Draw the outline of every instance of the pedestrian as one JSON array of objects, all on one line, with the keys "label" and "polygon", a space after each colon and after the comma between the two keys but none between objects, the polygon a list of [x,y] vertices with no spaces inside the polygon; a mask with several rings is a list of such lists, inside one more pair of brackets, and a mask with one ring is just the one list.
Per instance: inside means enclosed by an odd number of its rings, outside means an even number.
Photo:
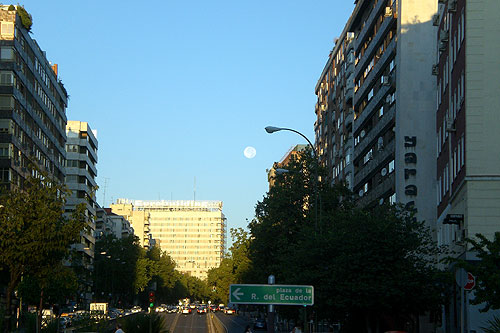
[{"label": "pedestrian", "polygon": [[302,330],[300,324],[296,324],[290,333],[302,333]]},{"label": "pedestrian", "polygon": [[252,333],[252,331],[250,325],[247,325],[245,329],[244,333]]},{"label": "pedestrian", "polygon": [[115,333],[125,333],[122,329],[122,328],[121,324],[117,323],[116,325],[116,329]]}]

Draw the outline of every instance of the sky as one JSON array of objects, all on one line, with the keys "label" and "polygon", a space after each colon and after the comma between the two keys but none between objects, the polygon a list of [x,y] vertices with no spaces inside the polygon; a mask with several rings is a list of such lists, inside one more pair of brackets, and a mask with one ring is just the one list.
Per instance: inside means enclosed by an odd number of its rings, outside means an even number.
[{"label": "sky", "polygon": [[[268,125],[292,128],[299,131],[314,141],[315,102],[315,86],[333,48],[335,37],[340,35],[354,7],[353,0],[191,0],[137,1],[119,0],[29,0],[20,2],[33,17],[32,36],[46,53],[48,61],[58,64],[59,74],[70,96],[67,112],[68,120],[87,121],[92,129],[97,130],[98,146],[98,204],[107,207],[118,198],[137,200],[222,200],[228,228],[245,228],[254,217],[256,203],[263,199],[268,189],[266,170],[282,158],[291,147],[305,141],[293,132],[266,133],[264,129]],[[244,157],[245,147],[255,147],[255,158]]]}]

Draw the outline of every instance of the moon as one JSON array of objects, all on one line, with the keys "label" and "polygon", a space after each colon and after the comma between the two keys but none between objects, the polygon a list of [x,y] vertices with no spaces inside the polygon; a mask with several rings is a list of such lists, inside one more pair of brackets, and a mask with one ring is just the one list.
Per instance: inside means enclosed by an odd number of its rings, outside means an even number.
[{"label": "moon", "polygon": [[256,150],[254,147],[250,146],[249,146],[244,149],[244,156],[249,159],[251,159],[255,157],[256,155]]}]

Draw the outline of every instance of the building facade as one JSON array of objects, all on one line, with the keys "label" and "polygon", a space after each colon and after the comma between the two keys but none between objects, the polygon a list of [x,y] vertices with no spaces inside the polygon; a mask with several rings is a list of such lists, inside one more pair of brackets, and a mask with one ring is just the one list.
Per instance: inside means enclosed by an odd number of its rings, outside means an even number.
[{"label": "building facade", "polygon": [[66,121],[67,93],[57,74],[57,65],[52,65],[46,58],[45,53],[31,37],[28,30],[22,23],[18,12],[19,6],[12,6],[0,5],[0,183],[7,188],[22,187],[24,179],[30,174],[30,163],[36,164],[39,169],[58,179],[62,184],[65,180],[65,166],[66,154],[65,149],[66,135],[65,131]]},{"label": "building facade", "polygon": [[[439,11],[434,18],[434,23],[438,30],[434,37],[438,50],[432,70],[437,84],[437,93],[435,98],[437,147],[436,151],[437,169],[436,173],[437,187],[437,236],[438,244],[451,246],[461,258],[473,261],[477,260],[474,254],[460,243],[466,237],[474,237],[478,232],[491,240],[495,232],[500,231],[500,155],[498,123],[498,107],[500,103],[500,68],[498,56],[500,49],[500,29],[495,22],[500,14],[500,5],[499,1],[479,0],[475,1],[457,0],[440,0]],[[468,299],[473,297],[473,292],[462,292],[457,288],[455,298],[443,311],[443,332],[471,331],[481,331],[487,320],[498,314],[491,311],[484,313],[477,311],[482,307],[469,304]]]},{"label": "building facade", "polygon": [[331,182],[344,181],[357,196],[360,205],[369,207],[388,202],[401,202],[418,213],[418,218],[426,221],[433,227],[436,219],[436,208],[434,202],[436,187],[429,179],[434,177],[436,168],[435,160],[432,156],[435,152],[435,117],[432,111],[436,84],[431,72],[420,69],[432,67],[436,50],[434,39],[435,29],[431,19],[437,11],[437,0],[358,0],[354,10],[330,55],[316,87],[318,99],[316,110],[317,120],[315,124],[316,144],[321,163],[328,169]]},{"label": "building facade", "polygon": [[110,205],[110,209],[112,213],[123,217],[130,222],[135,235],[139,238],[140,245],[145,248],[148,248],[153,245],[152,236],[150,228],[150,214],[147,212],[134,209],[134,206],[130,200],[122,199],[118,199],[116,203]]},{"label": "building facade", "polygon": [[270,189],[273,185],[274,186],[276,171],[278,169],[282,169],[286,170],[286,167],[290,161],[295,155],[296,157],[298,153],[306,149],[307,145],[303,144],[298,144],[291,148],[290,148],[288,152],[284,155],[280,161],[274,163],[272,167],[272,168],[267,170],[269,187]]},{"label": "building facade", "polygon": [[[226,248],[226,219],[222,211],[222,201],[148,201],[136,200],[129,201],[135,211],[149,215],[149,227],[152,237],[160,248],[168,253],[176,263],[177,270],[202,279],[206,279],[208,270],[219,266],[224,256]],[[117,203],[128,201],[120,198]],[[110,205],[114,213],[115,205]]]},{"label": "building facade", "polygon": [[112,235],[118,239],[125,238],[130,236],[134,234],[134,231],[129,221],[124,218],[123,216],[115,214],[111,211],[111,208],[105,208],[97,207],[96,228],[96,239],[99,239],[104,236]]},{"label": "building facade", "polygon": [[97,175],[97,168],[96,170],[98,144],[95,132],[93,132],[87,122],[75,121],[68,121],[66,127],[66,133],[67,137],[66,150],[67,163],[66,172],[66,184],[71,193],[66,203],[66,212],[72,212],[78,204],[84,203],[86,207],[85,215],[86,213],[87,222],[84,228],[80,233],[80,242],[72,245],[72,247],[76,252],[76,256],[71,263],[72,266],[77,266],[80,271],[81,287],[80,296],[85,295],[84,298],[88,303],[92,298],[91,292],[92,282],[92,274],[94,261],[95,237],[97,205],[95,192],[97,188],[97,184],[95,179]]}]

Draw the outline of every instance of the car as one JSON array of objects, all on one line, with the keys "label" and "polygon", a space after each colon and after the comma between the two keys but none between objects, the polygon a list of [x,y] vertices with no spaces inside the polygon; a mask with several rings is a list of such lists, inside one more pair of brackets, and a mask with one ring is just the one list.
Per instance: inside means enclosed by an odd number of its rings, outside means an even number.
[{"label": "car", "polygon": [[256,331],[267,331],[267,324],[265,319],[256,319],[253,325],[253,330]]},{"label": "car", "polygon": [[225,308],[225,305],[223,304],[219,304],[217,308],[217,311],[219,311],[223,312]]},{"label": "car", "polygon": [[191,308],[187,306],[184,306],[186,307],[182,307],[180,310],[180,313],[183,314],[191,314],[192,312]]},{"label": "car", "polygon": [[224,309],[224,313],[227,315],[231,315],[236,314],[236,310],[234,308],[230,308],[228,307]]},{"label": "car", "polygon": [[197,308],[197,313],[200,314],[206,314],[207,312],[207,307],[202,305]]},{"label": "car", "polygon": [[131,308],[131,312],[134,313],[142,312],[142,308],[139,306],[135,306]]},{"label": "car", "polygon": [[169,313],[174,313],[178,312],[178,307],[174,305],[168,305],[166,308],[166,312]]},{"label": "car", "polygon": [[217,311],[217,306],[214,304],[213,304],[209,306],[210,311],[213,312]]}]

